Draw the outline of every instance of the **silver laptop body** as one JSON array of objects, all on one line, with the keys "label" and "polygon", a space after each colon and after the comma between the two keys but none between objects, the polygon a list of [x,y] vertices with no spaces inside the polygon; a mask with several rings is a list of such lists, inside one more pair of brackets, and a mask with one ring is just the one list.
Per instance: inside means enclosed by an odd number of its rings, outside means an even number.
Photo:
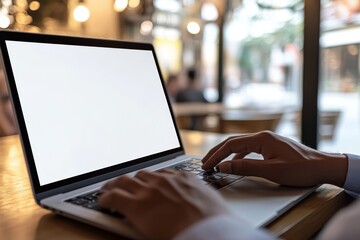
[{"label": "silver laptop body", "polygon": [[[56,213],[135,239],[142,237],[123,219],[98,211],[73,204],[66,200],[97,190],[108,180],[124,174],[132,175],[141,169],[155,170],[191,160],[185,153],[166,92],[153,46],[145,43],[133,43],[119,41],[0,31],[1,51],[19,128],[20,135],[35,200],[39,205]],[[310,193],[308,189],[294,188],[283,188],[262,179],[250,178],[239,178],[229,185],[220,189],[220,193],[224,196],[234,213],[249,221],[255,227],[264,226]]]}]

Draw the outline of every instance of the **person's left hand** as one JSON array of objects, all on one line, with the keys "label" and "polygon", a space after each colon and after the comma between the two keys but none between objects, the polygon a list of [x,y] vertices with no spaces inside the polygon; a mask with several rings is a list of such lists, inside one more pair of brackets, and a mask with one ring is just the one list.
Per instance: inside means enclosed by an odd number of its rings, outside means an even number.
[{"label": "person's left hand", "polygon": [[105,184],[103,188],[104,192],[99,199],[99,203],[101,207],[118,211],[123,214],[134,227],[145,237],[149,239],[171,239],[188,227],[203,219],[222,214],[229,213],[221,196],[198,180],[195,175],[171,170],[162,170],[157,172],[140,171],[134,177],[122,176]]}]

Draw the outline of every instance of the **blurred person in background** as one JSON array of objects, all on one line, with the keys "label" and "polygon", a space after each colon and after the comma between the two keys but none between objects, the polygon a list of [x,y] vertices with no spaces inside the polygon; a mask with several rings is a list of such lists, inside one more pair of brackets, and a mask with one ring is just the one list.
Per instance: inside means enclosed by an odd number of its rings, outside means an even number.
[{"label": "blurred person in background", "polygon": [[0,64],[0,137],[5,136],[12,135],[17,133],[17,128],[16,128],[14,116],[12,107],[7,86],[2,64]]},{"label": "blurred person in background", "polygon": [[166,85],[166,89],[171,102],[175,102],[176,95],[178,94],[180,88],[179,83],[179,79],[178,75],[174,74],[170,74],[168,78],[167,77]]},{"label": "blurred person in background", "polygon": [[[176,102],[181,103],[207,103],[207,101],[204,96],[203,89],[198,85],[200,85],[197,80],[197,73],[195,69],[192,68],[187,71],[186,87],[179,91],[175,98]],[[204,126],[205,116],[191,116],[190,119],[190,124],[189,128],[192,130],[203,130]]]},{"label": "blurred person in background", "polygon": [[206,103],[207,101],[204,96],[203,91],[199,86],[198,82],[197,81],[197,74],[195,69],[192,68],[188,70],[187,75],[187,79],[186,86],[184,89],[180,90],[176,96],[176,102],[182,103],[189,102],[199,102]]}]

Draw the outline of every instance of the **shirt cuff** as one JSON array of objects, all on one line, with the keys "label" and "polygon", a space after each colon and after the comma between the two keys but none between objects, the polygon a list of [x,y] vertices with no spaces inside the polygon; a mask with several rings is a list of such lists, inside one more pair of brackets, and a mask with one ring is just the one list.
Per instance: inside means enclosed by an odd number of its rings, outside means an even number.
[{"label": "shirt cuff", "polygon": [[360,156],[349,154],[345,154],[348,158],[348,168],[347,175],[343,188],[350,194],[356,197],[360,197]]},{"label": "shirt cuff", "polygon": [[173,240],[182,240],[195,239],[199,240],[218,239],[227,240],[250,239],[259,240],[276,239],[274,236],[261,229],[256,229],[251,226],[245,221],[234,216],[228,215],[220,215],[205,219],[194,224],[178,234]]}]

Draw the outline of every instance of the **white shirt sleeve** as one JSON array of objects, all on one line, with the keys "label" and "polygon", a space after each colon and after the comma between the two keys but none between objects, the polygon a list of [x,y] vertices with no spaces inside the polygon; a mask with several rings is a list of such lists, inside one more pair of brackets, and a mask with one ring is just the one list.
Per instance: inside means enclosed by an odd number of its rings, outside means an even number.
[{"label": "white shirt sleeve", "polygon": [[[319,240],[330,240],[345,239],[349,240],[356,239],[360,239],[360,229],[358,225],[360,218],[360,200],[357,200],[356,202],[340,211],[331,219],[319,236]],[[346,179],[343,188],[351,195],[358,198],[360,197],[360,156],[346,154],[348,158],[348,170]]]},{"label": "white shirt sleeve", "polygon": [[229,240],[239,240],[243,239],[262,240],[276,239],[277,238],[264,230],[255,228],[251,226],[245,221],[234,216],[228,215],[221,215],[205,219],[191,226],[180,233],[173,240],[187,240],[191,239],[202,240],[214,239]]},{"label": "white shirt sleeve", "polygon": [[360,156],[359,156],[348,154],[345,155],[348,157],[348,170],[346,179],[343,188],[350,194],[355,197],[359,198],[360,196]]}]

